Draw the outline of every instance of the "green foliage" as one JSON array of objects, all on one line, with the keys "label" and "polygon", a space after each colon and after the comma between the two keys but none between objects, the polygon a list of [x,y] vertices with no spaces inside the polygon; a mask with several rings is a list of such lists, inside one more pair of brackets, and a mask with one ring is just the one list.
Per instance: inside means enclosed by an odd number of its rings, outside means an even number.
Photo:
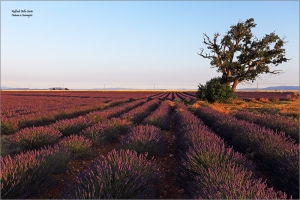
[{"label": "green foliage", "polygon": [[0,156],[1,168],[0,178],[1,184],[1,199],[23,199],[27,197],[37,191],[39,191],[43,184],[50,180],[51,174],[60,173],[65,173],[70,162],[70,152],[65,149],[56,145],[52,147],[49,146],[42,149],[38,150],[25,151],[19,154],[13,155],[15,156],[8,155],[4,157]]},{"label": "green foliage", "polygon": [[14,133],[18,128],[18,126],[13,124],[12,122],[9,122],[9,120],[1,119],[1,133],[2,135]]},{"label": "green foliage", "polygon": [[161,117],[154,117],[152,118],[147,120],[146,123],[152,125],[159,127],[162,129],[167,129],[168,127],[163,118]]},{"label": "green foliage", "polygon": [[232,89],[225,84],[222,80],[221,78],[217,77],[218,78],[213,78],[205,83],[207,84],[205,85],[199,84],[197,94],[196,92],[197,99],[202,100],[204,100],[213,103],[213,102],[228,103],[236,97]]},{"label": "green foliage", "polygon": [[56,152],[44,158],[43,167],[45,168],[49,168],[51,169],[53,174],[57,174],[64,173],[66,172],[69,165],[71,161],[71,152],[66,148],[56,145],[52,148],[57,149]]},{"label": "green foliage", "polygon": [[67,149],[72,153],[74,157],[82,157],[89,156],[91,153],[92,155],[92,150],[91,145],[92,147],[92,141],[83,137],[84,136],[72,135],[71,135],[59,141],[59,146],[63,147]]},{"label": "green foliage", "polygon": [[264,73],[273,74],[278,74],[282,73],[281,70],[272,70],[269,68],[290,60],[285,57],[285,50],[283,47],[285,43],[284,38],[281,38],[273,32],[267,34],[261,39],[259,39],[252,34],[251,29],[255,27],[254,19],[250,18],[243,22],[241,21],[235,25],[230,26],[229,30],[221,39],[220,43],[217,42],[219,36],[222,36],[218,33],[215,33],[212,40],[204,33],[204,43],[212,54],[203,53],[204,49],[202,48],[200,53],[198,53],[201,57],[209,59],[211,66],[217,68],[217,72],[221,72],[223,78],[229,87],[232,82],[233,91],[240,82],[249,81],[254,82],[259,75]]},{"label": "green foliage", "polygon": [[155,198],[160,183],[164,178],[157,165],[151,160],[147,160],[145,155],[138,155],[136,151],[124,150],[116,151],[115,149],[108,153],[106,157],[101,156],[87,169],[78,175],[75,180],[75,183],[69,184],[69,187],[64,194],[66,199],[150,199]]},{"label": "green foliage", "polygon": [[207,89],[206,85],[199,84],[198,87],[198,92],[197,90],[196,95],[197,99],[202,100],[207,100],[206,97],[206,93]]},{"label": "green foliage", "polygon": [[35,149],[42,147],[45,145],[50,145],[55,143],[62,135],[62,133],[52,127],[48,127],[44,126],[46,127],[37,127],[25,128],[21,130],[14,134],[14,135],[11,139],[10,137],[11,142],[17,145],[24,150]]}]

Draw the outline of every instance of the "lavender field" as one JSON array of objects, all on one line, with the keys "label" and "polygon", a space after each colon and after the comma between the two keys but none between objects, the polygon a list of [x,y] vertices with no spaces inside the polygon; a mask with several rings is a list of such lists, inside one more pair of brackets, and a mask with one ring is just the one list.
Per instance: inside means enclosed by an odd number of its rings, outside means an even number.
[{"label": "lavender field", "polygon": [[[101,91],[55,91],[16,91],[14,92],[2,92],[1,111],[1,199],[8,199],[124,199],[271,199],[299,199],[299,124],[284,116],[269,114],[260,114],[243,109],[233,114],[229,114],[198,104],[194,92],[174,91],[105,92]],[[244,100],[251,98],[250,92]],[[280,102],[290,100],[280,98]],[[253,98],[259,98],[255,92]]]}]

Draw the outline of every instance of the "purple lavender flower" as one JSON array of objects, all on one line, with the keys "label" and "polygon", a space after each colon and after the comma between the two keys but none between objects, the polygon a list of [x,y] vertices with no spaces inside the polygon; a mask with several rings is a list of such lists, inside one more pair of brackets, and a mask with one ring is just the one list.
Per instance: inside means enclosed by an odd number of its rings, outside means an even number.
[{"label": "purple lavender flower", "polygon": [[60,132],[52,127],[48,126],[41,126],[43,127],[39,127],[25,128],[19,131],[11,138],[11,142],[19,146],[23,149],[34,149],[42,147],[46,145],[54,144],[62,135]]},{"label": "purple lavender flower", "polygon": [[268,128],[270,128],[275,131],[281,131],[292,137],[298,144],[299,142],[299,124],[294,122],[292,122],[285,118],[280,116],[263,114],[264,115],[259,115],[246,111],[240,111],[235,114],[235,118],[241,119],[258,124],[259,125],[264,126]]},{"label": "purple lavender flower", "polygon": [[242,120],[239,120],[232,116],[217,112],[209,108],[199,107],[196,112],[197,115],[210,126],[211,126],[214,131],[241,152],[253,155],[252,158],[261,170],[268,171],[268,178],[275,186],[282,188],[283,191],[290,195],[290,194],[295,198],[299,198],[299,145],[294,143],[295,141],[287,137],[284,132],[275,132],[270,129]]},{"label": "purple lavender flower", "polygon": [[163,101],[155,111],[151,113],[148,117],[144,119],[144,123],[150,124],[158,127],[164,130],[169,130],[170,128],[170,117],[172,109],[172,108],[169,101]]},{"label": "purple lavender flower", "polygon": [[66,137],[59,141],[58,145],[67,149],[76,157],[81,157],[89,155],[92,153],[92,148],[91,150],[92,143],[93,142],[88,139],[87,139],[82,136],[75,135],[71,135],[67,137]]},{"label": "purple lavender flower", "polygon": [[51,125],[58,130],[65,136],[69,136],[69,135],[78,133],[83,129],[89,126],[90,124],[87,118],[80,116],[80,117],[69,119],[67,119],[61,120]]},{"label": "purple lavender flower", "polygon": [[164,133],[158,128],[152,125],[140,125],[132,128],[126,136],[121,142],[121,146],[122,148],[134,150],[138,152],[143,154],[147,152],[149,157],[151,157],[157,155],[162,155],[165,153],[167,146],[167,142],[164,136]]},{"label": "purple lavender flower", "polygon": [[145,155],[138,155],[137,152],[129,150],[122,150],[118,151],[114,150],[106,156],[102,156],[96,161],[85,171],[78,175],[75,185],[69,187],[70,189],[68,194],[66,194],[66,198],[87,199],[108,199],[112,198],[123,199],[148,198],[153,198],[157,188],[157,184],[160,180],[162,176],[157,167],[152,161],[146,159]]},{"label": "purple lavender flower", "polygon": [[138,107],[128,112],[121,115],[121,118],[131,121],[135,123],[139,123],[140,122],[153,110],[158,106],[159,102],[159,100],[155,99],[153,99]]},{"label": "purple lavender flower", "polygon": [[257,179],[256,168],[254,164],[241,154],[236,152],[231,148],[226,146],[223,140],[212,132],[196,117],[190,112],[188,110],[186,106],[178,104],[174,120],[177,125],[176,128],[176,134],[178,137],[177,145],[179,158],[178,175],[178,179],[186,188],[189,194],[194,198],[202,198],[206,199],[211,198],[228,198],[232,199],[247,198],[286,198],[286,194],[281,192],[277,192],[267,186],[261,179]]},{"label": "purple lavender flower", "polygon": [[94,125],[83,130],[80,134],[96,143],[100,143],[113,142],[119,141],[120,134],[126,134],[131,124],[127,121],[122,119],[112,118],[113,119],[108,119],[102,122],[95,124]]},{"label": "purple lavender flower", "polygon": [[36,191],[47,181],[51,174],[65,171],[70,161],[70,153],[66,150],[57,146],[52,147],[48,147],[38,150],[34,150],[25,152],[12,156],[8,155],[4,157],[0,156],[1,164],[1,171],[0,175],[1,183],[1,198],[5,199],[12,198],[25,198]]}]

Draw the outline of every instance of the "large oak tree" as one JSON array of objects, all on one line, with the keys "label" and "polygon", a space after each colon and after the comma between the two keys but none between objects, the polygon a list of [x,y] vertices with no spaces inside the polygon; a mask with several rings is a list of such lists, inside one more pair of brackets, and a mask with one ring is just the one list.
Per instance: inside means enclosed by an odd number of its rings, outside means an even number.
[{"label": "large oak tree", "polygon": [[261,39],[255,38],[250,30],[256,26],[252,17],[244,22],[241,21],[235,25],[232,25],[229,30],[224,36],[218,44],[217,41],[220,35],[219,33],[215,33],[212,41],[205,33],[204,36],[204,43],[210,51],[210,54],[203,53],[204,49],[200,49],[201,51],[198,55],[211,60],[210,65],[217,68],[217,71],[222,73],[222,81],[225,83],[235,91],[238,84],[247,81],[254,81],[261,73],[278,74],[282,73],[282,70],[271,70],[271,67],[276,66],[281,63],[290,60],[285,57],[285,50],[283,47],[285,43],[284,38],[282,39],[274,32],[267,34]]}]

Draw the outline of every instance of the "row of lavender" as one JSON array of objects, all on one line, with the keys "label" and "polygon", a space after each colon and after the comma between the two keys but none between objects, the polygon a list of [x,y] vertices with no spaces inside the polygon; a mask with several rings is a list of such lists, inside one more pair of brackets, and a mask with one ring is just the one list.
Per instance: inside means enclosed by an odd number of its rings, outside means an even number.
[{"label": "row of lavender", "polygon": [[237,91],[239,92],[235,92],[236,96],[240,99],[248,100],[251,99],[258,99],[263,98],[272,99],[287,100],[295,98],[295,99],[299,97],[295,92],[285,91],[287,92],[280,92],[276,91],[270,92],[259,92],[253,91],[245,92]]},{"label": "row of lavender", "polygon": [[57,108],[57,106],[55,111],[47,112],[48,111],[35,112],[27,115],[23,115],[15,117],[10,117],[10,118],[3,116],[1,116],[1,133],[4,134],[10,134],[15,132],[23,128],[35,125],[42,125],[50,123],[55,121],[58,120],[66,118],[71,118],[90,112],[97,110],[100,110],[105,108],[120,103],[128,101],[128,99],[123,99],[121,100],[114,100],[107,104],[106,104],[102,102],[95,102],[91,105],[89,105],[82,107],[73,107],[66,110],[59,108]]},{"label": "row of lavender", "polygon": [[90,139],[94,137],[93,135],[93,131],[99,129],[98,132],[104,133],[100,131],[108,129],[113,124],[120,124],[121,122],[114,121],[112,124],[105,122],[109,118],[115,117],[121,114],[139,106],[147,101],[145,98],[140,100],[127,103],[120,106],[112,107],[105,109],[101,111],[95,111],[83,116],[76,117],[76,118],[60,120],[47,126],[34,127],[26,128],[22,129],[14,134],[10,139],[10,143],[8,148],[15,149],[23,150],[34,149],[39,148],[45,145],[50,145],[55,143],[63,136],[68,136],[72,134],[76,134],[85,129],[89,131]]},{"label": "row of lavender", "polygon": [[[121,151],[116,151],[114,150],[106,156],[102,156],[98,159],[87,169],[78,175],[76,179],[76,184],[69,187],[66,198],[86,199],[89,198],[120,198],[124,199],[141,198],[152,198],[154,197],[158,182],[162,179],[163,175],[159,170],[158,166],[155,165],[151,158],[152,156],[163,155],[167,147],[167,143],[160,129],[150,125],[140,125],[138,126],[132,127],[120,144]],[[168,108],[165,101],[150,115],[144,120],[144,124],[150,119],[161,118],[164,125],[169,123],[169,116],[162,116],[162,112],[166,115],[170,115],[170,113],[164,112]],[[144,105],[139,108],[135,109],[137,111],[131,113],[147,112],[148,109]],[[126,119],[137,119],[135,117]],[[149,103],[148,108],[151,107]]]},{"label": "row of lavender", "polygon": [[[99,112],[95,112],[88,114],[89,120],[95,122],[93,125],[86,128],[80,132],[80,136],[81,135],[89,139],[95,143],[115,142],[119,140],[119,135],[126,134],[129,127],[135,124],[140,122],[159,105],[159,106],[159,108],[154,112],[146,119],[162,118],[163,122],[162,125],[169,124],[169,118],[161,115],[161,110],[163,113],[166,108],[164,101],[161,105],[158,99],[154,99],[147,102],[145,100],[141,100],[106,110]],[[165,115],[169,115],[170,113],[165,113]],[[144,120],[144,123],[147,123],[147,120]],[[118,118],[114,117],[121,116]]]},{"label": "row of lavender", "polygon": [[[137,94],[129,95],[133,93],[126,93],[122,96],[119,93],[118,97],[122,97],[124,98],[117,98],[115,99],[112,97],[108,99],[99,101],[98,99],[92,98],[88,98],[84,100],[80,98],[73,99],[62,97],[63,101],[57,100],[53,101],[56,103],[58,101],[63,103],[55,104],[53,105],[49,99],[42,97],[33,100],[33,97],[29,97],[29,99],[20,105],[14,104],[15,100],[22,100],[23,97],[15,97],[10,99],[4,98],[1,104],[2,109],[1,122],[1,134],[10,134],[14,132],[23,128],[35,125],[43,125],[62,119],[67,118],[71,118],[97,110],[103,109],[107,107],[115,105],[119,103],[125,102],[129,99],[134,99],[131,97],[136,97],[137,100],[142,98],[149,97],[153,97],[157,98],[164,95],[163,93],[142,93],[138,95]],[[29,114],[17,114],[19,111],[30,112]],[[12,118],[9,113],[13,113],[11,115],[16,115]],[[37,109],[32,109],[38,105]],[[4,113],[5,110],[7,110],[5,115]]]},{"label": "row of lavender", "polygon": [[[153,198],[159,182],[163,179],[163,174],[159,171],[159,167],[154,164],[152,160],[152,156],[162,155],[165,153],[167,146],[167,142],[162,131],[153,125],[160,127],[167,130],[170,128],[170,122],[171,108],[170,101],[165,101],[160,104],[156,110],[143,120],[144,125],[139,125],[131,128],[127,135],[120,143],[121,151],[111,151],[106,157],[102,156],[92,165],[86,170],[78,175],[76,181],[76,185],[72,186],[68,191],[70,191],[66,196],[66,198],[86,199],[89,198],[120,198],[124,199],[141,198]],[[137,122],[135,117],[128,117],[135,113],[141,112],[145,112],[145,108],[141,109],[136,109],[134,112],[124,115],[126,119],[133,119],[133,122]],[[143,116],[138,114],[134,116],[140,116],[138,121],[142,121]]]},{"label": "row of lavender", "polygon": [[11,118],[21,118],[27,115],[33,115],[26,118],[28,118],[39,115],[43,115],[48,114],[55,115],[60,114],[56,111],[68,113],[74,112],[74,108],[77,108],[79,110],[86,110],[101,106],[103,106],[103,104],[113,100],[120,99],[120,98],[107,97],[101,100],[92,98],[68,98],[63,96],[59,97],[29,96],[16,96],[17,94],[13,95],[9,95],[4,92],[2,95],[1,108],[2,106],[1,113],[2,117]]},{"label": "row of lavender", "polygon": [[153,125],[158,127],[162,129],[163,130],[169,130],[170,128],[170,118],[172,110],[172,105],[171,107],[172,102],[168,100],[166,100],[161,103],[158,108],[147,117],[144,119],[144,123]]},{"label": "row of lavender", "polygon": [[127,104],[123,106],[119,106],[109,109],[97,112],[93,112],[88,114],[87,116],[88,120],[89,120],[96,123],[93,127],[90,127],[86,130],[97,130],[97,129],[101,130],[100,126],[107,124],[107,121],[104,121],[107,119],[120,116],[120,119],[125,120],[127,120],[132,123],[139,123],[146,116],[154,109],[158,106],[160,102],[158,99],[162,99],[166,97],[166,95],[158,95],[160,96],[152,100],[148,99],[150,101],[146,102],[147,101],[142,99],[138,101]]},{"label": "row of lavender", "polygon": [[69,96],[71,92],[67,92],[66,95],[50,95],[45,96],[38,93],[35,96],[35,93],[27,96],[22,95],[22,93],[18,92],[8,93],[10,92],[2,92],[1,111],[1,115],[9,118],[10,117],[18,115],[24,115],[36,112],[58,110],[60,110],[68,108],[77,107],[88,105],[93,105],[98,102],[102,102],[106,103],[112,100],[121,99],[131,98],[138,99],[150,97],[154,97],[163,95],[163,93],[153,92],[137,92],[133,93],[123,92],[110,92],[106,93],[96,92],[97,95],[90,95],[94,93],[88,92],[83,92],[77,93],[78,96]]},{"label": "row of lavender", "polygon": [[[137,144],[136,146],[141,146],[140,143],[134,143],[134,144]],[[134,137],[131,137],[131,140],[137,138],[135,135]],[[103,124],[110,124],[105,121],[103,121],[104,123]],[[118,159],[120,160],[120,159],[122,160],[121,158],[115,159],[118,160]],[[150,186],[151,184],[150,183],[147,183]],[[140,129],[143,130],[143,128],[138,128]],[[163,142],[160,143],[158,144],[163,144]],[[158,108],[158,111],[160,107],[163,107],[161,106]],[[143,132],[147,132],[144,130]],[[110,167],[112,167],[109,163]],[[137,197],[133,195],[133,197]],[[137,131],[137,132],[140,132],[140,131]],[[161,145],[161,146],[164,146],[164,145]],[[111,156],[112,154],[109,155]],[[139,121],[141,121],[141,119]],[[142,136],[141,138],[143,138]],[[130,147],[131,145],[129,145]],[[162,152],[164,151],[162,150]],[[115,156],[116,154],[114,154]],[[123,170],[122,172],[124,172]],[[139,180],[139,179],[136,179]],[[127,191],[127,190],[124,190]],[[106,159],[108,159],[106,158]],[[99,167],[98,168],[99,169]],[[161,104],[162,105],[162,104]],[[142,110],[142,109],[141,109]],[[145,109],[146,110],[146,109]],[[138,112],[137,112],[138,113]],[[167,113],[167,112],[166,113]],[[142,117],[141,117],[142,118]],[[151,132],[151,131],[150,131]],[[150,134],[151,135],[151,134]],[[147,140],[146,140],[147,141]],[[133,145],[134,146],[134,145]],[[155,146],[155,145],[154,146]],[[159,145],[158,145],[159,146]],[[129,155],[129,154],[128,154]],[[125,159],[125,158],[124,158]],[[127,159],[128,160],[128,159]],[[140,161],[141,162],[141,161]],[[120,172],[121,173],[121,172]],[[109,174],[109,173],[108,173]],[[111,174],[110,174],[111,175]],[[144,175],[143,176],[144,176]],[[124,178],[124,177],[123,177]],[[123,180],[123,179],[122,179]],[[145,194],[145,193],[144,194]],[[107,197],[107,196],[106,197]],[[126,197],[126,196],[125,196]]]},{"label": "row of lavender", "polygon": [[[84,116],[80,116],[75,118],[59,120],[47,126],[35,127],[37,126],[29,127],[25,128],[18,131],[14,134],[9,136],[9,137],[2,140],[2,150],[1,154],[4,155],[8,153],[14,153],[18,152],[22,150],[39,148],[45,145],[52,144],[56,142],[62,135],[66,136],[77,133],[83,129],[97,122],[93,117],[97,114],[104,119],[103,116],[107,117],[110,113],[114,113],[115,107],[111,107],[101,111],[92,112]],[[117,108],[126,110],[132,108],[141,104],[146,101],[141,100],[137,102],[128,103],[128,108],[126,103],[122,106],[118,106]]]},{"label": "row of lavender", "polygon": [[263,115],[259,115],[246,111],[238,111],[234,116],[239,119],[245,120],[249,122],[252,122],[259,125],[264,126],[273,130],[274,131],[280,131],[285,132],[286,136],[289,137],[289,136],[293,139],[298,143],[299,143],[299,125],[298,123],[289,121],[288,119],[281,116],[262,114]]},{"label": "row of lavender", "polygon": [[[79,199],[121,198],[122,199],[151,198],[155,197],[156,191],[158,188],[158,184],[164,176],[160,171],[153,161],[153,156],[159,156],[165,153],[167,146],[167,142],[162,131],[158,128],[152,125],[148,125],[147,123],[155,124],[169,130],[171,109],[170,102],[165,101],[160,104],[158,108],[142,121],[147,125],[139,125],[132,127],[120,144],[120,150],[118,151],[114,150],[106,156],[102,156],[98,159],[87,169],[78,175],[76,179],[76,184],[69,187],[68,192],[65,197],[72,199],[74,198]],[[131,122],[136,122],[136,118],[130,118],[126,117],[126,119],[135,119]],[[135,114],[143,110],[141,109],[136,109]],[[139,121],[144,117],[138,114],[136,115],[141,117]],[[144,112],[148,109],[144,108]]]},{"label": "row of lavender", "polygon": [[[26,96],[22,95],[22,92],[3,92],[2,90],[1,94],[2,98],[1,105],[1,114],[8,117],[12,114],[21,113],[25,112],[25,114],[35,112],[37,111],[50,110],[54,108],[59,109],[59,108],[76,107],[85,104],[85,105],[92,104],[98,101],[102,102],[109,101],[113,99],[117,99],[132,98],[138,99],[157,96],[163,94],[157,92],[67,92],[60,95],[43,95],[42,96],[43,92],[31,92]],[[73,97],[73,93],[77,94]],[[65,103],[68,102],[68,104]]]},{"label": "row of lavender", "polygon": [[183,101],[189,103],[193,101],[194,100],[196,100],[196,97],[191,95],[188,94],[190,93],[178,92],[173,92],[169,93],[169,94],[166,99],[176,101]]},{"label": "row of lavender", "polygon": [[2,107],[1,112],[2,116],[8,117],[8,118],[14,115],[25,112],[24,114],[46,111],[57,110],[62,110],[66,108],[70,108],[90,105],[91,106],[96,106],[98,102],[102,103],[106,103],[113,100],[128,99],[135,99],[137,100],[145,98],[158,98],[166,95],[163,93],[158,93],[146,92],[148,93],[140,92],[135,93],[129,92],[131,93],[121,92],[109,92],[108,96],[104,95],[108,93],[97,93],[101,96],[89,96],[90,94],[88,91],[88,96],[82,96],[86,93],[82,91],[81,96],[76,96],[77,98],[72,97],[68,98],[64,95],[59,98],[56,97],[52,98],[53,95],[49,97],[45,98],[44,96],[39,95],[36,97],[31,95],[28,97],[18,97],[20,96],[14,97],[19,93],[12,95],[5,95],[5,92],[2,96],[2,100],[1,105]]},{"label": "row of lavender", "polygon": [[38,112],[51,112],[57,110],[67,110],[73,107],[83,107],[87,105],[93,105],[98,102],[105,103],[110,101],[115,98],[103,98],[99,99],[89,98],[75,98],[59,97],[29,96],[23,96],[7,95],[4,93],[1,100],[2,100],[1,104],[2,108],[0,114],[8,118],[15,117],[19,117],[22,115],[26,115]]},{"label": "row of lavender", "polygon": [[196,115],[215,131],[217,134],[225,140],[237,150],[248,155],[264,173],[270,182],[275,186],[295,198],[299,198],[299,145],[294,143],[296,142],[288,137],[286,137],[284,132],[275,132],[272,130],[243,120],[239,120],[232,116],[212,110],[211,108],[205,107],[200,107],[195,111]]},{"label": "row of lavender", "polygon": [[[104,143],[108,141],[110,142],[114,142],[119,140],[119,135],[122,134],[126,134],[128,128],[130,124],[128,123],[136,123],[137,121],[141,121],[144,117],[145,116],[149,114],[154,108],[158,106],[160,100],[154,99],[147,102],[142,105],[138,106],[133,109],[126,109],[126,112],[119,117],[121,118],[114,118],[107,120],[100,121],[92,126],[89,127],[81,131],[81,133],[84,137],[88,138],[94,142],[92,143]],[[103,119],[105,117],[99,117]],[[117,111],[115,113],[119,111],[117,109]]]},{"label": "row of lavender", "polygon": [[21,153],[13,157],[9,155],[4,157],[0,156],[1,166],[1,172],[0,176],[1,180],[1,199],[9,199],[14,198],[18,199],[27,197],[38,190],[38,188],[48,180],[52,174],[65,172],[69,163],[71,158],[71,154],[68,150],[57,145],[53,147],[46,147],[42,149],[38,150],[34,150]]},{"label": "row of lavender", "polygon": [[235,152],[232,148],[226,146],[223,140],[207,128],[197,117],[187,110],[186,106],[182,104],[178,104],[176,107],[176,113],[175,117],[177,141],[178,147],[179,179],[182,185],[185,186],[192,198],[203,199],[271,199],[278,198],[283,199],[287,197],[284,193],[275,191],[271,188],[267,188],[267,186],[262,180],[257,178],[254,172],[255,170],[255,165],[239,153]]},{"label": "row of lavender", "polygon": [[[240,99],[249,100],[253,99],[257,99],[257,100],[261,98],[273,99],[284,100],[288,100],[295,99],[299,98],[299,95],[295,92],[285,91],[287,92],[277,92],[279,91],[265,92],[248,91],[246,92],[238,91],[234,94]],[[186,94],[193,97],[196,97],[196,92],[183,92]]]},{"label": "row of lavender", "polygon": [[[78,157],[90,152],[91,140],[79,136],[77,137],[69,134],[73,132],[74,134],[87,125],[85,118],[79,118],[77,119],[60,121],[52,126],[46,127],[38,127],[30,129],[25,129],[21,132],[18,132],[12,140],[26,149],[31,148],[37,148],[45,145],[46,144],[57,143],[58,138],[61,138],[62,134],[58,129],[59,129],[66,135],[70,135],[69,137],[62,138],[54,147],[44,147],[44,149],[27,151],[19,154],[13,157],[9,155],[1,158],[1,198],[24,198],[35,192],[39,186],[47,181],[51,174],[56,173],[60,173],[65,171],[70,161],[71,156],[75,153]],[[105,121],[111,123],[103,123],[104,125],[101,130],[98,131],[98,135],[108,133],[119,133],[118,126],[115,124],[121,124],[126,127],[126,124],[122,124],[122,121],[116,119],[116,120]],[[84,129],[80,135],[86,135],[86,132],[90,129]],[[59,163],[64,166],[55,167]]]},{"label": "row of lavender", "polygon": [[158,181],[160,181],[162,175],[155,164],[152,160],[147,160],[146,156],[143,154],[138,155],[136,151],[128,150],[114,150],[106,156],[100,156],[91,166],[76,177],[76,183],[69,186],[64,194],[66,199],[127,199],[150,198],[154,196]]},{"label": "row of lavender", "polygon": [[121,118],[125,119],[134,123],[139,123],[153,110],[159,105],[160,101],[161,100],[155,99],[153,99],[146,104],[121,115]]},{"label": "row of lavender", "polygon": [[[28,184],[32,185],[31,181],[35,181],[35,176],[31,176],[31,174],[42,174],[41,170],[52,171],[49,169],[45,169],[40,167],[41,164],[40,159],[44,159],[44,157],[39,157],[34,159],[29,163],[29,167],[24,166],[16,168],[17,170],[13,167],[23,159],[26,154],[29,154],[34,157],[34,151],[28,151],[30,152],[20,154],[15,157],[13,163],[11,157],[7,156],[1,160],[2,166],[6,166],[4,170],[2,170],[1,176],[2,184],[1,188],[2,194],[2,198],[6,197],[9,198],[13,198],[16,192],[24,180],[27,179]],[[106,120],[100,125],[99,123],[93,126],[95,128],[86,128],[79,134],[85,136],[85,138],[89,138],[88,133],[92,130],[97,131],[96,135],[97,135],[96,140],[91,140],[97,143],[100,137],[104,140],[100,142],[108,141],[112,141],[113,136],[119,133],[125,132],[121,131],[128,128],[128,124],[124,123],[124,120],[118,119],[112,119],[110,120]],[[69,156],[73,153],[88,153],[87,148],[91,146],[90,141],[79,136],[74,136],[72,135],[63,139],[59,142],[59,146],[62,146],[68,149],[69,153],[65,153],[62,155],[69,155]],[[134,142],[138,137],[134,136],[133,138],[127,137],[122,143],[124,147],[129,144]],[[151,106],[153,102],[157,102],[157,100],[152,100],[142,106],[139,106],[144,109],[136,108],[136,110],[150,110],[146,112],[151,112],[151,110],[147,109],[147,106]],[[26,196],[28,191],[28,187],[27,187],[19,192],[19,196]],[[15,179],[4,178],[11,176],[19,180],[19,184],[15,184],[10,181]],[[149,134],[149,138],[153,138],[153,134]],[[46,176],[40,180],[44,180],[48,178]],[[150,145],[144,145],[149,149]],[[58,155],[55,159],[61,159]],[[26,177],[29,173],[30,178]],[[154,132],[158,132],[154,128]],[[153,146],[157,146],[155,142]],[[9,165],[8,159],[11,161]],[[31,188],[33,192],[35,188]],[[153,144],[153,141],[149,142]],[[75,141],[78,144],[74,144]],[[134,146],[133,144],[128,146]],[[107,137],[102,137],[103,135]],[[43,150],[39,150],[38,152]]]},{"label": "row of lavender", "polygon": [[[22,129],[12,136],[11,141],[12,142],[8,148],[12,149],[11,152],[15,149],[20,150],[30,149],[34,149],[49,144],[53,144],[59,138],[62,136],[66,136],[77,133],[83,129],[89,127],[90,132],[94,129],[100,128],[102,126],[101,122],[109,118],[118,116],[146,102],[146,99],[141,99],[141,100],[130,102],[132,103],[126,103],[121,106],[112,107],[104,110],[91,112],[84,116],[81,116],[76,118],[60,120],[48,126],[40,127],[34,127]],[[156,99],[143,106],[138,109],[133,111],[134,113],[127,113],[126,116],[131,116],[135,113],[135,118],[137,119],[142,116],[137,115],[144,115],[148,113],[143,110],[149,104],[153,106],[157,105],[158,100]],[[113,106],[122,102],[115,101],[115,103]],[[13,148],[16,144],[21,148]],[[94,128],[90,126],[96,123],[100,123],[95,125]],[[163,95],[164,98],[167,95]],[[5,143],[4,146],[8,146]],[[116,124],[117,122],[112,123]]]},{"label": "row of lavender", "polygon": [[182,100],[189,103],[197,99],[195,98],[197,97],[189,95],[186,93],[176,93],[177,97]]},{"label": "row of lavender", "polygon": [[[151,124],[156,125],[162,128],[168,129],[170,124],[170,119],[171,109],[170,102],[165,101],[160,104],[160,100],[154,99],[145,103],[143,100],[138,101],[132,105],[127,105],[126,109],[118,107],[111,109],[114,112],[107,112],[105,111],[97,113],[92,113],[88,115],[90,119],[97,119],[97,123],[92,126],[87,128],[81,132],[84,135],[94,141],[100,142],[108,139],[112,141],[115,140],[118,134],[113,134],[114,131],[108,131],[112,128],[117,126],[121,130],[121,134],[126,132],[126,127],[128,126],[122,127],[122,125],[126,125],[126,121],[132,124],[139,124],[144,120],[143,124]],[[116,117],[120,115],[120,119],[113,118],[110,120],[104,120],[112,117]],[[113,126],[109,125],[112,121]],[[137,106],[142,103],[144,105]],[[156,110],[152,112],[155,108]]]}]

